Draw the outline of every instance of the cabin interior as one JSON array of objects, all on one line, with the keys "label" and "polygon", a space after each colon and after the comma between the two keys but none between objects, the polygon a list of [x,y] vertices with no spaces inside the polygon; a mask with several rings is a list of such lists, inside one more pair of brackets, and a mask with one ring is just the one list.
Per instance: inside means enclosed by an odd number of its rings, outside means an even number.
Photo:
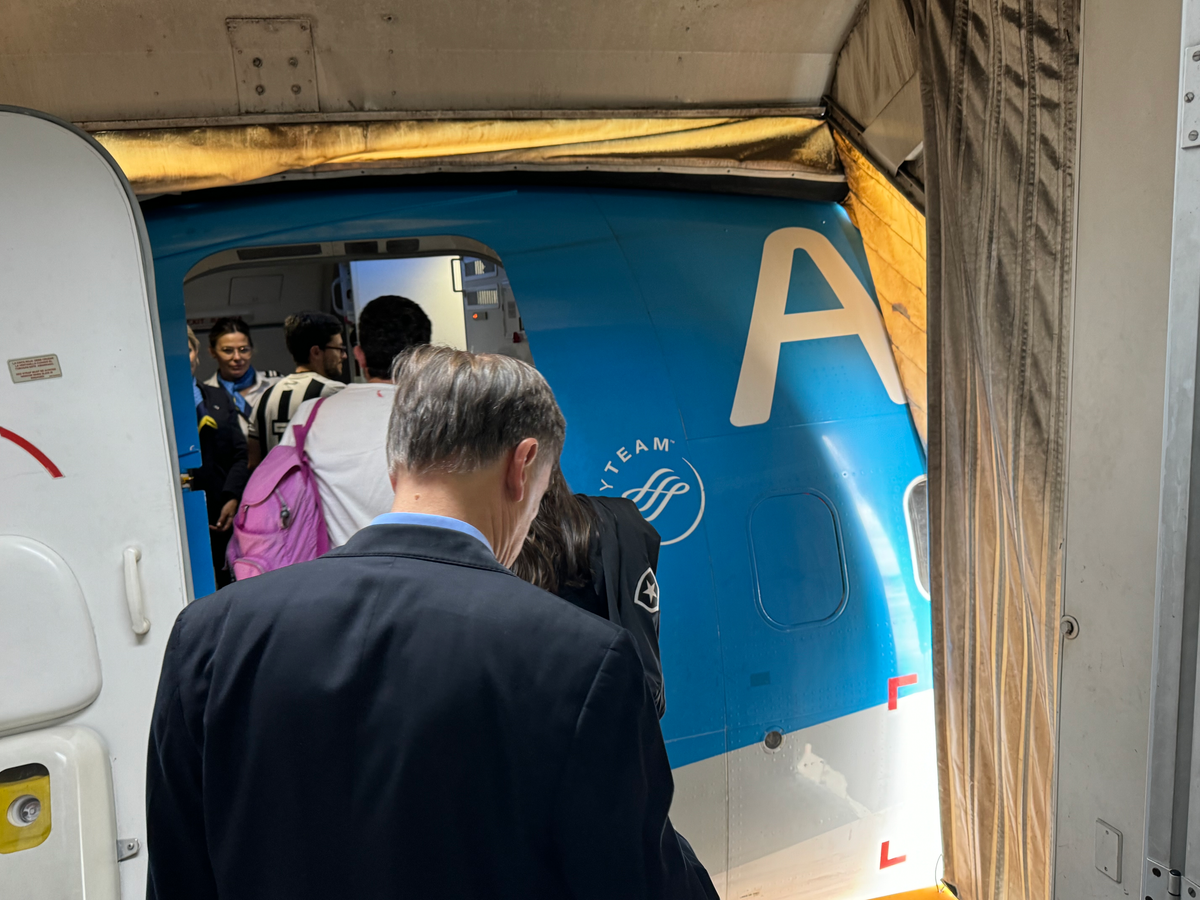
[{"label": "cabin interior", "polygon": [[[244,248],[221,252],[197,264],[184,280],[184,297],[188,322],[205,347],[210,326],[223,316],[239,316],[250,325],[255,343],[255,364],[261,369],[288,373],[296,367],[283,339],[286,317],[306,310],[332,313],[344,322],[346,346],[354,345],[353,329],[359,313],[374,298],[385,295],[416,296],[433,325],[433,342],[481,353],[498,353],[533,362],[517,304],[504,267],[492,256],[466,256],[449,248],[420,250],[420,239],[391,240],[380,239],[318,244]],[[205,379],[216,373],[215,360],[202,356],[197,378]],[[362,376],[353,360],[342,375],[347,381]],[[465,251],[490,252],[480,246]]]}]

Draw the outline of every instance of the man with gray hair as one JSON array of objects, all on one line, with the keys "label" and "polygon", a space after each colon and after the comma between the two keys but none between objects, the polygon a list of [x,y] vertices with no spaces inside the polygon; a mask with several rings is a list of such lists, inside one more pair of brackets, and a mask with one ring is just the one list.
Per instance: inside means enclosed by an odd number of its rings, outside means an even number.
[{"label": "man with gray hair", "polygon": [[547,383],[532,367],[510,358],[423,346],[400,358],[388,440],[395,506],[341,547],[318,559],[237,583],[183,610],[168,644],[152,726],[148,767],[149,899],[174,900],[444,897],[465,898],[716,898],[709,876],[667,819],[673,787],[656,711],[633,640],[626,631],[535,588],[510,574],[564,441],[565,423]]}]

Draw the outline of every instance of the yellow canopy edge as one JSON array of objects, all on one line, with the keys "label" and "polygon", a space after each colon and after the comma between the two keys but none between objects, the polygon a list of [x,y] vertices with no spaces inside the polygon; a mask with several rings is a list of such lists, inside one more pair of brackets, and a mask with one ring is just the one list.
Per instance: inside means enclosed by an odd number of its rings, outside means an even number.
[{"label": "yellow canopy edge", "polygon": [[538,167],[671,169],[696,168],[751,174],[789,174],[821,180],[841,180],[841,169],[828,124],[816,118],[784,116],[753,118],[636,118],[505,120],[420,120],[272,125],[246,125],[102,131],[93,135],[114,157],[139,195],[235,185],[292,172],[318,172],[352,168],[469,169]]},{"label": "yellow canopy edge", "polygon": [[927,446],[927,330],[926,293],[926,218],[856,149],[838,132],[833,136],[844,168],[850,193],[844,204],[852,221],[860,231],[892,349],[914,422],[923,444]]}]

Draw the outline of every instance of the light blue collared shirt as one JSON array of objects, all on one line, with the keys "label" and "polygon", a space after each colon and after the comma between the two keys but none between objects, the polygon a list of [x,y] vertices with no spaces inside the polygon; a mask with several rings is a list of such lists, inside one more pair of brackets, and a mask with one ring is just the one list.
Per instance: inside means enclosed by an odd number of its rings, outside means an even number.
[{"label": "light blue collared shirt", "polygon": [[492,547],[486,537],[476,528],[468,523],[458,519],[439,515],[404,512],[390,512],[378,516],[372,521],[371,525],[407,524],[441,528],[457,531],[471,536],[479,540],[492,552]]}]

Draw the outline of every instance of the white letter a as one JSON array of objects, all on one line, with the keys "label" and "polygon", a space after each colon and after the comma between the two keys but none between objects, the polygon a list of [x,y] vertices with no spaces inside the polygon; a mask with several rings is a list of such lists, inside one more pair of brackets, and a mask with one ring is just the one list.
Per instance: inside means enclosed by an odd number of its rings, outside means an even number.
[{"label": "white letter a", "polygon": [[[827,238],[814,230],[790,226],[771,233],[765,242],[745,352],[730,419],[734,426],[756,425],[769,421],[775,388],[780,350],[782,343],[858,334],[892,402],[900,404],[906,401],[879,311],[853,271]],[[829,284],[843,308],[790,314],[785,313],[794,251],[805,250]]]}]

